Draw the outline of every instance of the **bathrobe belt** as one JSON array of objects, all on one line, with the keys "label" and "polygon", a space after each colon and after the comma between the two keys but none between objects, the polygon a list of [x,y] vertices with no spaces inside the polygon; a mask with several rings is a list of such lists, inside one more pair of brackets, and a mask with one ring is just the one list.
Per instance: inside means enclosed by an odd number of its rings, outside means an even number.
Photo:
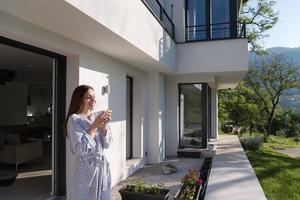
[{"label": "bathrobe belt", "polygon": [[96,153],[90,153],[82,156],[78,156],[79,160],[83,160],[89,164],[95,167],[99,167],[98,169],[102,170],[101,171],[100,182],[102,183],[101,186],[101,190],[104,191],[107,189],[109,178],[109,172],[110,174],[109,168],[109,164],[105,156],[106,155],[101,154],[94,152]]}]

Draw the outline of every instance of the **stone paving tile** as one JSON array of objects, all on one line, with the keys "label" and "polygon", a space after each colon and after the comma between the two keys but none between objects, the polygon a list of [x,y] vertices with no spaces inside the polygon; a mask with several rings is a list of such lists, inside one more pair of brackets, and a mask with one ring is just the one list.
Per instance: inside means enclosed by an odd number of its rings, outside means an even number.
[{"label": "stone paving tile", "polygon": [[[112,194],[112,200],[121,200],[121,197],[118,191],[121,187],[127,184],[135,184],[138,180],[153,184],[159,183],[163,183],[170,191],[170,200],[174,198],[173,197],[180,188],[180,182],[182,177],[186,174],[189,169],[200,169],[203,163],[204,159],[202,158],[170,158],[165,161],[158,164],[151,165],[147,165],[130,176],[126,179],[120,182],[120,183],[113,187]],[[165,165],[167,162],[171,162],[176,166],[178,171],[176,173],[168,175],[163,175],[162,172],[161,167]]]}]

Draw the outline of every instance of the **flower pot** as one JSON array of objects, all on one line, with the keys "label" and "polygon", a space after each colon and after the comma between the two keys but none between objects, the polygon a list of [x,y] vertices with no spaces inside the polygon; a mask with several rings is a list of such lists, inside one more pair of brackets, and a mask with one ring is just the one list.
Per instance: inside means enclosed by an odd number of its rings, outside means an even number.
[{"label": "flower pot", "polygon": [[[181,198],[180,195],[187,186],[188,185],[185,185],[183,184],[180,189],[176,194],[174,198],[174,200],[187,200],[187,198]],[[198,200],[201,194],[202,186],[200,185],[196,185],[196,190],[194,195],[192,199],[194,200]]]},{"label": "flower pot", "polygon": [[121,193],[122,200],[167,200],[169,197],[169,190],[167,189],[162,189],[161,193],[159,194],[154,194],[140,193],[134,192],[135,185],[131,185],[132,191],[126,191],[124,187],[119,190],[120,195]]}]

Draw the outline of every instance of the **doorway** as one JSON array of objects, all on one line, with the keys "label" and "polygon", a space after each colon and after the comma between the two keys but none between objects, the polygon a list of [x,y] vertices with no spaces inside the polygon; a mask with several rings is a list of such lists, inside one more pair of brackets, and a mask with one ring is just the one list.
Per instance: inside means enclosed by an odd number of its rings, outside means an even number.
[{"label": "doorway", "polygon": [[4,155],[9,155],[9,151],[13,151],[19,159],[14,160],[7,156],[7,159],[0,159],[0,170],[4,168],[3,173],[13,171],[18,173],[17,179],[12,186],[0,188],[0,194],[2,199],[18,199],[20,194],[23,199],[49,198],[51,196],[60,196],[65,195],[65,140],[63,132],[63,125],[65,117],[66,71],[66,58],[62,55],[0,36],[0,73],[1,81],[0,90],[8,95],[1,100],[12,99],[6,102],[5,106],[0,107],[1,112],[8,108],[11,111],[8,118],[0,119],[0,134],[3,142],[2,147],[6,149],[0,152]]},{"label": "doorway", "polygon": [[133,124],[132,120],[133,116],[132,105],[133,107],[133,78],[129,76],[127,76],[126,79],[126,159],[132,159],[133,157],[133,147],[132,149],[133,141],[133,127],[132,129]]},{"label": "doorway", "polygon": [[180,83],[179,86],[179,148],[207,148],[207,138],[210,134],[210,126],[211,122],[210,115],[210,105],[211,107],[210,98],[210,89],[207,83]]}]

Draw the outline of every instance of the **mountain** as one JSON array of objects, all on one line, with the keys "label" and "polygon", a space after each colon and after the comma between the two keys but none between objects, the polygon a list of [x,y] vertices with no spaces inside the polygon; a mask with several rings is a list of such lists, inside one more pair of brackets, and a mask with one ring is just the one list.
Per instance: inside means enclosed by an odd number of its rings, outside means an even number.
[{"label": "mountain", "polygon": [[[249,63],[259,63],[262,59],[267,57],[273,54],[280,54],[282,55],[288,60],[292,63],[296,65],[300,68],[300,47],[296,48],[277,47],[273,47],[266,50],[266,51],[271,54],[263,56],[258,56],[252,53],[248,53]],[[282,97],[280,101],[280,105],[284,108],[296,110],[296,111],[300,112],[300,89],[292,89],[288,91],[293,95],[289,96]]]},{"label": "mountain", "polygon": [[[269,56],[273,54],[279,54],[284,55],[284,57],[293,63],[297,65],[300,65],[300,47],[296,48],[278,47],[274,47],[266,50],[266,51],[271,54]],[[249,62],[253,62],[261,60],[263,58],[268,57],[268,55],[262,56],[257,56],[256,54],[252,53],[249,52],[248,56],[249,60]]]}]

